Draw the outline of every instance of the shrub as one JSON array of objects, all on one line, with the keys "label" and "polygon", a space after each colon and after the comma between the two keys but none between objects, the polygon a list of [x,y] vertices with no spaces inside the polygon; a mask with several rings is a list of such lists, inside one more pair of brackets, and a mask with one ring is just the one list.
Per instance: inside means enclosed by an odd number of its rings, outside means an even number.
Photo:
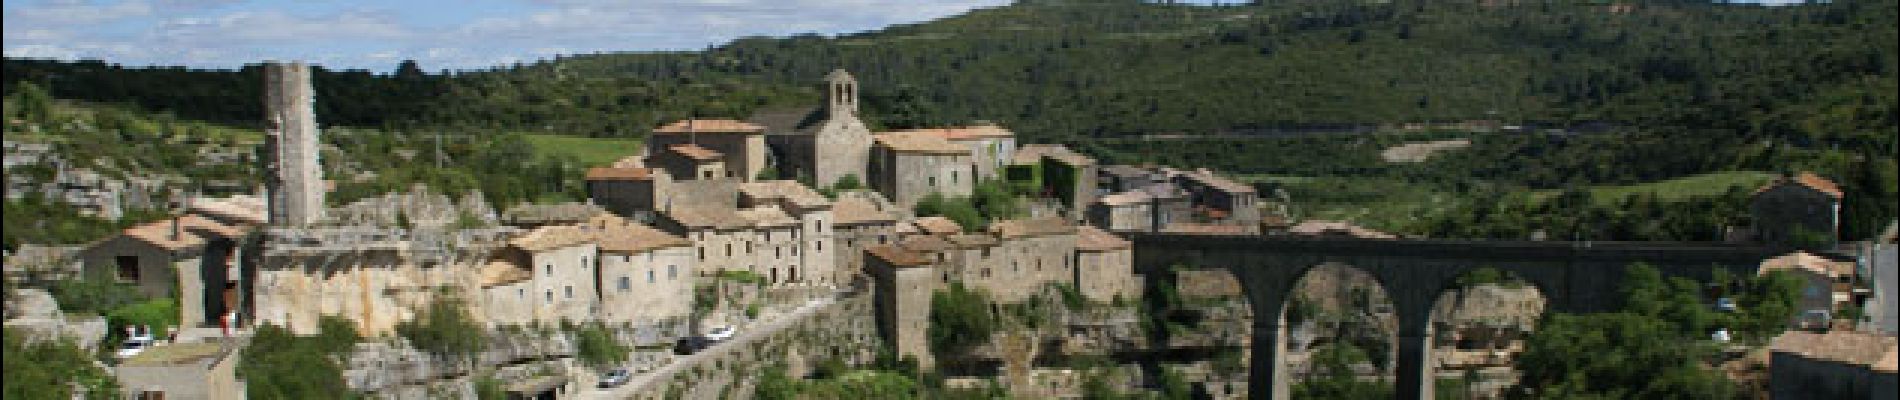
[{"label": "shrub", "polygon": [[469,317],[461,300],[438,296],[417,319],[399,323],[396,327],[397,333],[418,348],[439,356],[466,357],[481,351],[485,345],[486,339],[483,328]]}]

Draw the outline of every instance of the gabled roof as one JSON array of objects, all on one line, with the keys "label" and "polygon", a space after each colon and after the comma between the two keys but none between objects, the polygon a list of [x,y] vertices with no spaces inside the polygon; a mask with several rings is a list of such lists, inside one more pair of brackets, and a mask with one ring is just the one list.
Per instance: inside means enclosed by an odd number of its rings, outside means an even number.
[{"label": "gabled roof", "polygon": [[888,213],[879,210],[870,200],[853,196],[841,196],[832,206],[834,225],[853,225],[885,222],[883,223],[893,222],[897,219]]},{"label": "gabled roof", "polygon": [[530,252],[539,252],[576,246],[589,243],[595,238],[594,234],[587,228],[581,226],[565,225],[553,225],[539,227],[509,241],[509,246]]},{"label": "gabled roof", "polygon": [[783,199],[800,208],[812,208],[823,207],[832,205],[831,201],[821,194],[793,180],[767,180],[742,183],[738,189],[741,194],[760,200],[770,200]]},{"label": "gabled roof", "polygon": [[1844,193],[1835,182],[1810,172],[1803,171],[1792,177],[1782,176],[1774,179],[1755,191],[1757,195],[1783,185],[1795,185],[1811,189],[1837,200],[1844,198]]},{"label": "gabled roof", "polygon": [[962,226],[953,220],[939,216],[932,216],[918,218],[912,221],[923,233],[934,235],[948,235],[962,233],[964,230]]},{"label": "gabled roof", "polygon": [[933,136],[949,141],[960,141],[1015,137],[1014,133],[999,126],[991,124],[957,127],[929,128],[895,131],[890,133],[907,134],[921,134]]},{"label": "gabled roof", "polygon": [[1084,225],[1077,227],[1077,250],[1090,252],[1128,249],[1133,246],[1130,242],[1110,233],[1091,226]]},{"label": "gabled roof", "polygon": [[779,207],[770,205],[739,210],[737,215],[752,226],[759,227],[770,227],[793,226],[798,225],[798,220],[792,217]]},{"label": "gabled roof", "polygon": [[955,247],[953,244],[939,236],[929,235],[911,235],[900,239],[899,244],[904,249],[917,252],[930,253],[936,253],[951,249]]},{"label": "gabled roof", "polygon": [[1069,234],[1075,233],[1075,226],[1060,217],[1045,217],[1041,218],[997,221],[990,224],[989,231],[994,234],[1004,239],[1008,239],[1024,237]]},{"label": "gabled roof", "polygon": [[1895,355],[1898,342],[1894,336],[1871,333],[1848,331],[1833,331],[1821,333],[1790,330],[1771,341],[1770,346],[1773,352],[1791,354],[1818,361],[1826,361],[1850,365],[1890,373],[1894,371]]},{"label": "gabled roof", "polygon": [[755,124],[729,119],[689,119],[677,121],[653,130],[654,134],[720,133],[763,133],[764,127]]},{"label": "gabled roof", "polygon": [[1011,160],[1011,164],[1018,165],[1036,164],[1045,158],[1055,160],[1073,166],[1088,166],[1097,164],[1094,159],[1073,151],[1065,146],[1057,144],[1027,144],[1018,148]]},{"label": "gabled roof", "polygon": [[235,239],[244,236],[252,229],[248,226],[230,226],[202,216],[188,214],[179,217],[137,225],[123,230],[122,235],[129,238],[171,251],[176,251],[201,246],[211,239]]},{"label": "gabled roof", "polygon": [[642,181],[652,179],[652,170],[644,168],[594,167],[587,170],[585,179],[591,181]]},{"label": "gabled roof", "polygon": [[663,248],[691,246],[690,242],[683,238],[671,235],[667,233],[609,213],[603,213],[588,222],[598,230],[596,241],[601,252],[638,253]]},{"label": "gabled roof", "polygon": [[995,237],[985,234],[958,234],[944,237],[949,242],[953,244],[958,248],[974,248],[995,246],[1001,243]]},{"label": "gabled roof", "polygon": [[516,283],[532,278],[532,273],[526,267],[501,259],[489,260],[483,265],[479,272],[480,285],[485,288]]},{"label": "gabled roof", "polygon": [[766,109],[755,112],[747,121],[751,123],[765,127],[768,134],[797,134],[824,121],[826,116],[823,108],[816,106],[803,106],[801,107],[787,107]]},{"label": "gabled roof", "polygon": [[1803,251],[1797,251],[1766,260],[1759,265],[1758,274],[1766,274],[1776,271],[1786,270],[1791,271],[1805,271],[1832,278],[1855,275],[1853,263],[1835,261]]},{"label": "gabled roof", "polygon": [[224,198],[205,198],[193,199],[189,212],[255,225],[267,222],[267,206],[264,199],[256,196],[244,195],[237,195]]},{"label": "gabled roof", "polygon": [[703,162],[720,160],[723,156],[720,152],[716,151],[692,144],[679,144],[668,147],[668,150],[673,153],[692,160]]},{"label": "gabled roof", "polygon": [[865,251],[869,255],[891,265],[899,267],[921,267],[930,265],[932,261],[923,255],[891,245],[873,245],[867,247]]},{"label": "gabled roof", "polygon": [[967,155],[971,151],[966,147],[954,144],[934,135],[911,132],[888,132],[873,135],[875,141],[878,145],[900,153],[912,153],[954,155]]},{"label": "gabled roof", "polygon": [[733,208],[716,206],[679,206],[665,212],[665,216],[686,227],[697,229],[732,229],[750,226],[751,222],[740,216],[738,210]]}]

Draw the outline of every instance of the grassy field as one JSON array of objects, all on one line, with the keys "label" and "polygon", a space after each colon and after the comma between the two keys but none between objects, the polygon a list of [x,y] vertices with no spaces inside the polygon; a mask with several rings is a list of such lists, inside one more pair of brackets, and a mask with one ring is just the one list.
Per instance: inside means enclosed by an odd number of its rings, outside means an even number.
[{"label": "grassy field", "polygon": [[[1661,181],[1629,185],[1611,186],[1597,186],[1590,189],[1593,198],[1600,201],[1618,201],[1631,195],[1642,193],[1653,193],[1659,200],[1670,201],[1696,196],[1718,195],[1727,191],[1732,187],[1740,186],[1746,189],[1752,189],[1764,184],[1776,175],[1772,173],[1756,171],[1726,171],[1691,176]],[[1545,190],[1536,192],[1535,196],[1540,199],[1556,195],[1560,192],[1556,190]]]},{"label": "grassy field", "polygon": [[605,165],[624,157],[638,154],[644,141],[640,139],[618,138],[595,138],[538,134],[526,135],[527,139],[538,153],[549,155],[567,154],[572,156],[589,166]]}]

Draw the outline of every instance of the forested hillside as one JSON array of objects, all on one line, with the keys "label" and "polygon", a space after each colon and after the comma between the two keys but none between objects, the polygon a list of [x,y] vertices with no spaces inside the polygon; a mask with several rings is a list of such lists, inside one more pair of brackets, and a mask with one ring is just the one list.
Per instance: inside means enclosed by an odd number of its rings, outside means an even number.
[{"label": "forested hillside", "polygon": [[[742,117],[761,107],[816,103],[818,78],[832,68],[847,68],[859,77],[874,126],[901,127],[992,120],[1007,125],[1033,142],[1066,142],[1113,161],[1193,162],[1243,173],[1381,177],[1468,187],[1477,182],[1543,190],[1655,181],[1711,172],[1813,169],[1841,181],[1854,199],[1848,205],[1850,237],[1895,216],[1896,76],[1900,55],[1895,2],[1846,0],[1792,7],[1722,5],[1704,1],[1655,1],[1624,7],[1569,2],[1276,0],[1248,6],[1154,5],[1130,0],[1021,1],[926,23],[836,37],[746,38],[700,52],[585,54],[527,65],[444,74],[409,64],[386,76],[360,71],[321,71],[317,76],[319,114],[326,124],[399,129],[461,127],[583,136],[638,137],[664,121],[691,116]],[[9,92],[20,82],[36,82],[61,98],[123,103],[208,121],[256,124],[259,70],[201,71],[7,59],[2,75]],[[1248,145],[1225,139],[1158,145],[1130,138],[1153,133],[1245,133],[1265,129],[1494,119],[1508,124],[1570,126],[1584,123],[1612,127],[1604,133],[1580,136],[1496,136],[1476,139],[1473,148],[1417,166],[1340,166],[1345,160],[1281,145]]]}]

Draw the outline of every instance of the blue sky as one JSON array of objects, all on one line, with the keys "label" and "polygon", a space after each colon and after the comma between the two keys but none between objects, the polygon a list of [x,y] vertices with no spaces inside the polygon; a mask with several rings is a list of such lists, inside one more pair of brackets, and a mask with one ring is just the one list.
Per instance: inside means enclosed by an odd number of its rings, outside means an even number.
[{"label": "blue sky", "polygon": [[4,0],[4,53],[11,57],[102,60],[129,65],[177,65],[211,68],[230,68],[267,59],[302,59],[335,68],[364,68],[387,72],[403,59],[416,59],[426,70],[483,68],[568,54],[613,51],[697,49],[743,36],[855,32],[958,14],[977,7],[1001,5],[1009,0],[424,0],[393,1],[316,0]]},{"label": "blue sky", "polygon": [[[230,68],[269,59],[309,61],[334,68],[363,68],[387,72],[403,59],[417,59],[426,70],[486,68],[566,54],[617,51],[696,49],[748,35],[779,36],[811,32],[832,34],[861,31],[954,15],[974,8],[1004,4],[1009,0],[409,0],[387,1],[337,0],[4,0],[4,53],[11,57],[102,60],[129,65],[177,65],[206,68]],[[1772,3],[1792,0],[1755,0]]]}]

